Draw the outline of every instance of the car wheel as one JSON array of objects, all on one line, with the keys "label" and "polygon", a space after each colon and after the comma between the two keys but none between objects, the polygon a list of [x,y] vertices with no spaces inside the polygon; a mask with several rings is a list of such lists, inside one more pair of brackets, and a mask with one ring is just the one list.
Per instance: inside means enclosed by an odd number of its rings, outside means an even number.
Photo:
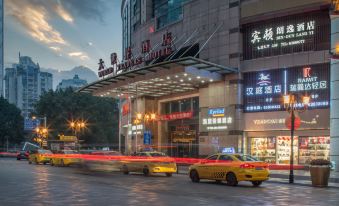
[{"label": "car wheel", "polygon": [[234,173],[232,172],[231,172],[227,174],[226,177],[227,185],[232,186],[237,186],[238,182],[236,177]]},{"label": "car wheel", "polygon": [[123,173],[123,174],[128,175],[129,173],[128,169],[126,165],[124,165],[122,169]]},{"label": "car wheel", "polygon": [[192,170],[190,173],[190,177],[192,182],[197,183],[200,181],[199,175],[197,171],[196,170]]},{"label": "car wheel", "polygon": [[216,180],[217,185],[218,184],[221,184],[223,182],[220,180]]},{"label": "car wheel", "polygon": [[64,167],[65,165],[63,159],[61,159],[60,164],[61,167]]},{"label": "car wheel", "polygon": [[167,178],[168,177],[172,177],[172,173],[166,173]]},{"label": "car wheel", "polygon": [[17,160],[22,160],[19,158],[17,158]]},{"label": "car wheel", "polygon": [[252,185],[255,187],[257,187],[261,185],[262,183],[262,181],[252,181]]},{"label": "car wheel", "polygon": [[36,157],[35,159],[35,164],[39,164],[38,160],[37,159]]},{"label": "car wheel", "polygon": [[148,168],[146,166],[144,169],[143,167],[143,172],[144,176],[149,176],[150,174],[150,172]]},{"label": "car wheel", "polygon": [[28,163],[31,164],[33,163],[29,160]]}]

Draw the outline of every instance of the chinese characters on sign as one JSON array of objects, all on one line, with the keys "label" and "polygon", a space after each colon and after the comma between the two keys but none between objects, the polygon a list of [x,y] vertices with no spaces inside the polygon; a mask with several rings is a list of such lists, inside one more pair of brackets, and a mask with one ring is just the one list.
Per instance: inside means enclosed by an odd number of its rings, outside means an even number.
[{"label": "chinese characters on sign", "polygon": [[172,47],[173,41],[171,32],[167,32],[163,35],[161,47],[159,50],[152,50],[150,40],[146,40],[142,41],[141,46],[141,55],[134,57],[131,47],[126,48],[125,53],[125,59],[122,63],[118,63],[117,54],[112,52],[111,57],[111,67],[106,68],[103,60],[101,58],[99,61],[98,76],[103,77],[107,75],[112,74],[116,75],[133,69],[133,67],[137,66],[143,63],[148,64],[155,61],[168,56],[173,53]]},{"label": "chinese characters on sign", "polygon": [[295,24],[291,24],[284,26],[278,26],[274,27],[266,28],[262,30],[254,30],[251,35],[251,43],[256,46],[256,49],[259,50],[271,48],[282,47],[294,45],[299,44],[304,44],[306,40],[302,37],[312,36],[314,35],[315,27],[315,22],[316,21],[312,20],[307,22],[302,22]]},{"label": "chinese characters on sign", "polygon": [[[283,69],[279,69],[256,72],[244,73],[244,80],[245,84],[244,93],[244,108],[245,112],[279,111],[284,109],[282,100],[282,96],[287,93],[288,94],[292,93],[294,94],[307,95],[311,97],[311,102],[309,106],[310,109],[317,108],[327,108],[329,105],[329,63],[321,64],[301,67],[294,67]],[[301,102],[294,105],[299,108],[304,106]]]},{"label": "chinese characters on sign", "polygon": [[160,115],[159,119],[165,121],[175,120],[180,119],[189,119],[193,117],[193,112],[191,111],[187,112],[178,112],[169,114],[161,115]]},{"label": "chinese characters on sign", "polygon": [[329,16],[327,12],[312,12],[307,14],[301,14],[276,18],[259,22],[244,25],[244,46],[243,50],[244,55],[244,59],[249,59],[290,53],[315,50],[327,50],[329,46],[330,22]]}]

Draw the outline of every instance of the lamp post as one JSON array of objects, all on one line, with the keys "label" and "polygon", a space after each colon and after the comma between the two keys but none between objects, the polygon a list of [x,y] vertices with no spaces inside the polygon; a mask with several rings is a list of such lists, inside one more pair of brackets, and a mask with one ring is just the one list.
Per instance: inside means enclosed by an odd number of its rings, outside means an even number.
[{"label": "lamp post", "polygon": [[283,96],[283,97],[285,109],[291,114],[291,145],[290,162],[290,166],[289,183],[294,183],[294,170],[293,166],[294,162],[294,141],[295,121],[295,111],[300,112],[298,113],[306,111],[307,108],[310,102],[310,97],[308,96],[303,96],[302,98],[302,102],[303,108],[301,108],[301,109],[297,107],[297,103],[298,103],[295,95],[291,94],[287,94]]},{"label": "lamp post", "polygon": [[70,126],[72,129],[74,133],[74,136],[77,136],[77,131],[81,131],[80,130],[85,128],[86,127],[86,123],[84,121],[80,120],[75,120],[77,121],[72,121],[70,122]]},{"label": "lamp post", "polygon": [[39,142],[41,147],[43,146],[43,140],[47,139],[48,133],[48,128],[44,127],[37,127],[35,130],[37,134],[37,142]]},{"label": "lamp post", "polygon": [[140,113],[137,113],[136,116],[135,120],[133,121],[136,126],[136,131],[135,148],[135,152],[137,152],[137,147],[138,131],[138,124],[143,123],[146,131],[147,128],[146,127],[146,124],[150,121],[154,122],[155,121],[157,117],[156,113],[148,113],[144,114]]}]

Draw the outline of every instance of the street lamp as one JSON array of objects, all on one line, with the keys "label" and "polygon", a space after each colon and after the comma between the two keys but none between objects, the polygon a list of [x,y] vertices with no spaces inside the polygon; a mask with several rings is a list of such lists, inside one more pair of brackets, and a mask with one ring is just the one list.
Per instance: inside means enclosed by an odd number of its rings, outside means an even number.
[{"label": "street lamp", "polygon": [[36,134],[37,132],[37,137],[36,141],[39,142],[41,147],[43,146],[42,143],[43,145],[43,140],[47,139],[48,133],[48,128],[44,127],[37,127],[35,130]]},{"label": "street lamp", "polygon": [[294,171],[293,167],[294,157],[294,153],[293,142],[294,138],[295,122],[295,111],[300,112],[305,112],[310,102],[310,97],[308,96],[303,96],[302,99],[302,103],[303,107],[301,108],[299,107],[298,109],[297,104],[298,103],[295,95],[291,94],[287,94],[283,96],[284,106],[287,111],[291,114],[291,145],[290,162],[290,166],[289,183],[294,183]]},{"label": "street lamp", "polygon": [[86,123],[84,121],[80,120],[75,120],[77,121],[71,121],[70,123],[70,127],[71,127],[73,131],[75,136],[77,136],[77,131],[81,131],[80,130],[85,128],[86,127]]},{"label": "street lamp", "polygon": [[136,116],[135,120],[133,122],[136,126],[136,131],[135,148],[136,153],[137,151],[137,147],[138,131],[138,124],[139,124],[143,123],[145,127],[146,130],[146,124],[150,121],[154,122],[157,118],[157,117],[156,113],[147,113],[143,114],[141,113],[137,113]]}]

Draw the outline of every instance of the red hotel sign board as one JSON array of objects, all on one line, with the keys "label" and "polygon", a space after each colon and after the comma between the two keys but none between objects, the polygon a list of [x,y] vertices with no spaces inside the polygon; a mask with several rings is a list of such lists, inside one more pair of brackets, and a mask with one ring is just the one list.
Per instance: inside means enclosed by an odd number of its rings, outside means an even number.
[{"label": "red hotel sign board", "polygon": [[191,111],[187,112],[179,112],[163,115],[160,116],[159,119],[160,120],[166,121],[182,119],[189,119],[193,117],[193,112]]}]

